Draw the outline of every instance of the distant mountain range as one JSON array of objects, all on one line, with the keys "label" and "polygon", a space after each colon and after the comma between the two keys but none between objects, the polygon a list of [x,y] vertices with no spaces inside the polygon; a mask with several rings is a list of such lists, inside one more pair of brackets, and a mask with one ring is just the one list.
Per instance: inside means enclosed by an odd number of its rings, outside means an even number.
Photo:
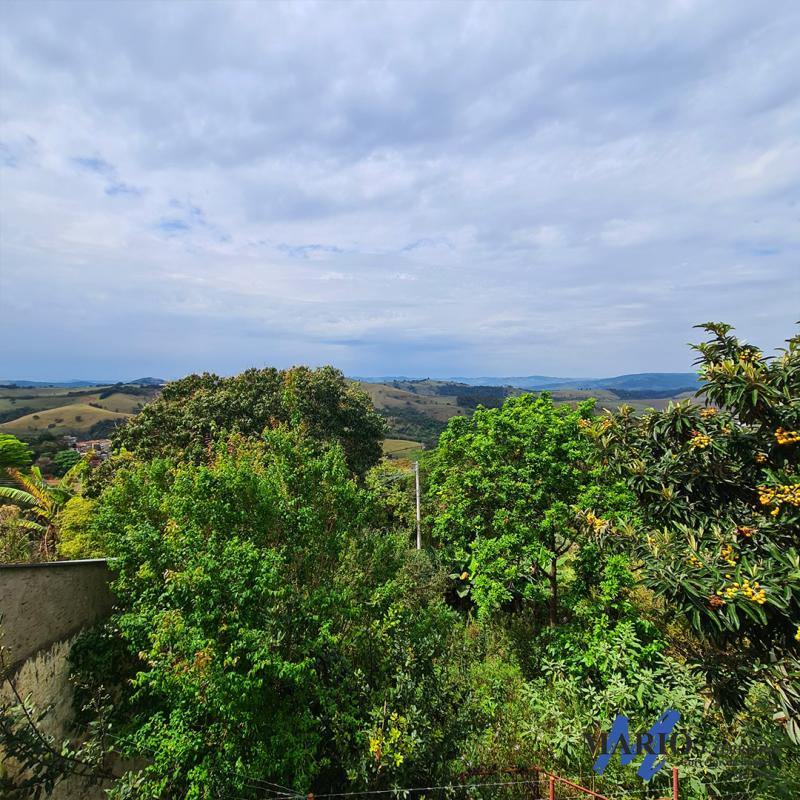
[{"label": "distant mountain range", "polygon": [[47,387],[64,388],[76,388],[94,386],[107,386],[120,384],[129,385],[152,386],[159,386],[165,384],[166,380],[150,377],[146,377],[128,381],[102,380],[81,380],[59,381],[39,381],[0,379],[0,386],[16,386],[22,388],[43,388]]},{"label": "distant mountain range", "polygon": [[[504,386],[536,391],[560,389],[603,389],[639,392],[672,393],[697,390],[700,384],[696,373],[666,373],[655,372],[630,374],[603,378],[583,378],[536,375],[522,376],[483,376],[475,377],[455,376],[441,380],[473,386]],[[98,380],[42,381],[0,379],[0,385],[5,386],[13,385],[26,388],[47,387],[72,388],[114,385],[122,382],[129,385],[160,386],[168,381],[150,376],[127,381]],[[353,379],[367,383],[384,384],[420,380],[394,374],[393,376],[353,376]]]},{"label": "distant mountain range", "polygon": [[[552,389],[603,389],[642,392],[654,392],[661,393],[670,392],[695,391],[700,385],[697,373],[639,373],[603,378],[582,378],[535,375],[525,376],[485,376],[475,377],[455,376],[443,380],[474,386],[504,386],[537,391]],[[357,377],[353,379],[369,383],[387,383],[414,380],[404,376],[381,376],[379,377]]]}]

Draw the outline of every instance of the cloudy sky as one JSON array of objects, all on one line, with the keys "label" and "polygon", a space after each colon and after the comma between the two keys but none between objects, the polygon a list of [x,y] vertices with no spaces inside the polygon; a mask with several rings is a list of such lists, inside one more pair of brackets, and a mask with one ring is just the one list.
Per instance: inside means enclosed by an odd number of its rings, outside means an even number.
[{"label": "cloudy sky", "polygon": [[169,377],[206,369],[228,374],[249,366],[332,363],[355,375],[597,375],[690,369],[692,325],[710,319],[731,321],[743,336],[770,349],[791,334],[800,309],[800,2],[301,3],[4,2],[0,11],[0,377],[29,379]]}]

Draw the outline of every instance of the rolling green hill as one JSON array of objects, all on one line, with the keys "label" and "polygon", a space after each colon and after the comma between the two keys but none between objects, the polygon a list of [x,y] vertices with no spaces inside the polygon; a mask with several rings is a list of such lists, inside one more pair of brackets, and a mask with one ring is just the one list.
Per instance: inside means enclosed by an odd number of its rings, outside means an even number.
[{"label": "rolling green hill", "polygon": [[92,427],[101,421],[122,422],[129,417],[130,413],[121,413],[83,403],[72,403],[67,405],[40,411],[0,424],[0,431],[12,434],[22,439],[48,432],[54,435],[64,435],[69,434],[79,436],[88,435]]},{"label": "rolling green hill", "polygon": [[[141,410],[142,406],[158,394],[159,388],[151,385],[123,384],[92,386],[0,386],[0,431],[11,433],[25,439],[32,439],[47,434],[58,436],[69,435],[84,437],[91,435],[106,435],[109,428]],[[98,430],[97,423],[107,423]]]},{"label": "rolling green hill", "polygon": [[[387,420],[390,436],[418,440],[428,447],[433,447],[450,417],[471,415],[477,406],[493,407],[501,405],[506,397],[522,394],[525,390],[509,386],[479,386],[440,380],[412,380],[403,378],[386,383],[371,383],[359,381],[358,385],[368,393],[376,407]],[[549,390],[556,403],[574,403],[591,398],[597,399],[597,408],[613,410],[623,404],[632,405],[638,412],[648,408],[662,409],[671,401],[693,397],[692,391],[684,391],[674,394],[664,390],[651,397],[643,396],[645,392],[599,388],[584,389],[568,387]]]},{"label": "rolling green hill", "polygon": [[[115,384],[98,386],[0,386],[0,430],[30,439],[46,434],[87,437],[98,423],[116,424],[135,414],[161,391],[157,385]],[[478,406],[493,407],[501,405],[506,397],[521,394],[525,389],[494,383],[490,385],[478,385],[440,380],[398,378],[384,382],[355,381],[371,398],[375,406],[387,420],[389,433],[384,452],[390,453],[411,443],[417,446],[433,447],[451,416],[470,416]],[[549,391],[557,402],[572,403],[591,397],[597,398],[599,408],[613,409],[625,402],[640,411],[649,407],[664,408],[671,400],[691,397],[691,392],[673,393],[670,389],[653,390],[653,397],[635,381],[620,381],[627,388],[579,388],[567,382]],[[99,435],[107,435],[108,428]]]},{"label": "rolling green hill", "polygon": [[383,454],[392,457],[406,457],[414,451],[422,449],[423,445],[422,442],[400,439],[386,438],[383,443]]}]

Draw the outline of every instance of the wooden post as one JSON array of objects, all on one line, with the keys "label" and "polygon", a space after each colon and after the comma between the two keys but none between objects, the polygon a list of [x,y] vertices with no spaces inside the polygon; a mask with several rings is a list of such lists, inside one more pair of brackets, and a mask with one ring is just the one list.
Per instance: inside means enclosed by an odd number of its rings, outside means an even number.
[{"label": "wooden post", "polygon": [[420,502],[420,491],[419,468],[419,461],[414,461],[415,473],[416,505],[416,546],[417,550],[421,550],[421,525]]},{"label": "wooden post", "polygon": [[679,800],[679,775],[677,766],[673,766],[672,771],[672,800]]},{"label": "wooden post", "polygon": [[555,800],[555,779],[553,775],[549,775],[549,800]]}]

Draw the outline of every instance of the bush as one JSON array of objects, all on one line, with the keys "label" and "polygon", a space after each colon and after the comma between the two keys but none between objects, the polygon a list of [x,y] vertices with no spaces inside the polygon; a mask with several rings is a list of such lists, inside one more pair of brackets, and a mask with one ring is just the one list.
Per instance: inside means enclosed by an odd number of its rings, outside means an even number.
[{"label": "bush", "polygon": [[67,501],[58,518],[60,537],[57,547],[58,555],[65,559],[100,558],[106,556],[106,545],[105,538],[92,523],[95,501],[82,496],[74,496]]},{"label": "bush", "polygon": [[129,652],[140,658],[132,698],[142,709],[129,721],[126,753],[152,756],[140,775],[142,796],[161,797],[167,784],[180,797],[254,795],[246,775],[304,789],[335,786],[385,787],[395,781],[429,781],[445,773],[456,753],[464,723],[459,685],[457,618],[443,602],[444,577],[426,555],[408,550],[407,536],[372,532],[364,525],[373,512],[368,496],[351,480],[341,447],[324,448],[300,434],[279,428],[261,444],[236,437],[219,444],[207,466],[159,460],[122,467],[97,502],[95,529],[105,535],[119,575],[114,587],[123,610],[115,619]]},{"label": "bush", "polygon": [[50,468],[53,475],[57,477],[62,477],[77,463],[81,460],[81,454],[73,449],[66,449],[58,452],[53,456]]},{"label": "bush", "polygon": [[32,560],[33,550],[28,531],[23,526],[24,519],[21,515],[21,511],[19,507],[12,505],[0,505],[0,563],[26,562]]}]

